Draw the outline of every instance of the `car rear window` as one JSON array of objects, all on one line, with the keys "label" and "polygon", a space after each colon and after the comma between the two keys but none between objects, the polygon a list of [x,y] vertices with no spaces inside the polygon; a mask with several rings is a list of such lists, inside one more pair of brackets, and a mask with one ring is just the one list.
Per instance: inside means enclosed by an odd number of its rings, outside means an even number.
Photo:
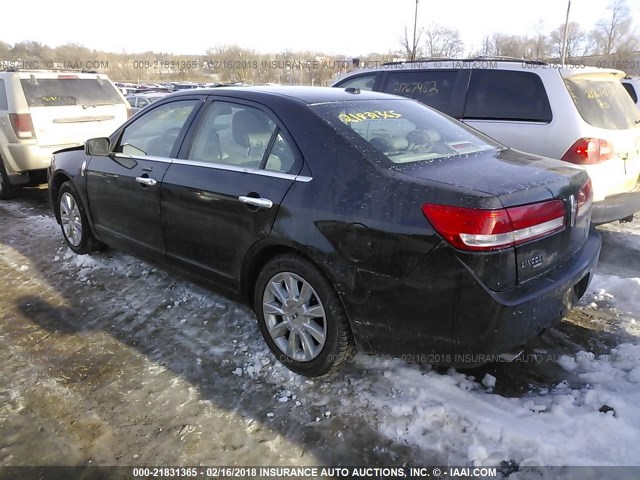
[{"label": "car rear window", "polygon": [[636,107],[631,98],[620,82],[616,80],[597,80],[586,78],[570,78],[565,80],[565,84],[581,117],[590,125],[600,128],[614,130],[634,128],[640,116]]},{"label": "car rear window", "polygon": [[22,79],[21,83],[29,107],[67,106],[72,105],[93,106],[119,104],[123,103],[114,86],[108,80],[96,79],[61,78],[57,79]]},{"label": "car rear window", "polygon": [[357,147],[373,148],[394,164],[401,164],[419,162],[428,162],[466,155],[476,154],[484,151],[504,148],[503,146],[456,121],[417,102],[406,100],[367,100],[329,103],[312,106],[316,113],[333,127],[340,134]]},{"label": "car rear window", "polygon": [[535,73],[515,71],[497,70],[473,70],[468,91],[464,117],[468,119],[480,119],[542,122],[549,123],[552,119],[552,112],[544,85],[540,77]]},{"label": "car rear window", "polygon": [[6,93],[4,80],[0,80],[0,110],[8,110],[8,102]]},{"label": "car rear window", "polygon": [[430,70],[423,71],[393,72],[387,75],[382,87],[382,91],[415,99],[425,104],[450,115],[454,116],[452,96],[458,73],[454,71]]}]

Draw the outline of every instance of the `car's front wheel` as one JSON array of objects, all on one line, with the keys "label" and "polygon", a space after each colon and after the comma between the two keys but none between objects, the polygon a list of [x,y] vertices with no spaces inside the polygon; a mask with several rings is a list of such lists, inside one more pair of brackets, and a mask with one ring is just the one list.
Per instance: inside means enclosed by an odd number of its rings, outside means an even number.
[{"label": "car's front wheel", "polygon": [[321,376],[336,370],[350,358],[354,350],[354,344],[346,313],[332,285],[312,263],[296,255],[282,255],[273,259],[265,265],[258,277],[254,294],[254,307],[262,335],[271,350],[283,364],[293,371],[306,376]]},{"label": "car's front wheel", "polygon": [[63,235],[68,246],[75,252],[79,254],[87,254],[101,249],[104,245],[100,242],[96,240],[90,227],[88,221],[83,205],[75,188],[71,182],[67,181],[61,186],[58,197],[58,210],[60,218],[60,223]]}]

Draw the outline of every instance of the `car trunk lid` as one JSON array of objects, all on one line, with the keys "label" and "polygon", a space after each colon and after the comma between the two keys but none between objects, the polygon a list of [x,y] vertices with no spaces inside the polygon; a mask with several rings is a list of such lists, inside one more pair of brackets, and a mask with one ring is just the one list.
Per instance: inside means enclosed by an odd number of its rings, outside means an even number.
[{"label": "car trunk lid", "polygon": [[[508,248],[515,258],[515,273],[516,283],[520,284],[537,277],[562,264],[581,248],[586,240],[590,224],[590,206],[585,206],[580,216],[577,211],[581,190],[589,180],[585,170],[557,161],[506,149],[498,152],[448,159],[442,162],[421,163],[393,167],[405,174],[477,192],[485,205],[487,194],[495,197],[510,216],[519,211],[519,207],[546,204],[559,200],[564,207],[564,227],[559,231],[537,238],[532,235],[532,241],[517,242]],[[462,253],[463,260],[480,276],[491,276],[484,266],[482,271],[473,267],[474,258],[478,253]],[[482,257],[499,254],[490,252],[478,252]],[[471,205],[464,205],[473,208],[488,208]],[[481,265],[487,265],[486,258]],[[501,285],[502,288],[515,285]]]}]

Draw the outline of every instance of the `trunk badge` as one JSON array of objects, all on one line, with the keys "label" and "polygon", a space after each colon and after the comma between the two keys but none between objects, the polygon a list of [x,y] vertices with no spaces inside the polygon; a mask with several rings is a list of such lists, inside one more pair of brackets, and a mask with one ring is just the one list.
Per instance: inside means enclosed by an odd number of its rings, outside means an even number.
[{"label": "trunk badge", "polygon": [[570,226],[573,227],[576,225],[578,205],[577,202],[575,195],[571,195],[569,198],[571,212],[570,210]]}]

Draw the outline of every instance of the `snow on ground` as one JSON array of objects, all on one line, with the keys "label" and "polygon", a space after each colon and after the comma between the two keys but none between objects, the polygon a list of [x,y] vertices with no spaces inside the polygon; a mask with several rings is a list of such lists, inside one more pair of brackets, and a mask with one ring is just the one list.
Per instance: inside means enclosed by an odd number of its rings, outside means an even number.
[{"label": "snow on ground", "polygon": [[[617,270],[604,265],[577,308],[578,312],[607,311],[624,334],[604,355],[578,350],[551,357],[552,365],[567,373],[564,380],[546,386],[532,385],[528,392],[514,398],[495,393],[502,381],[500,375],[464,373],[451,369],[447,371],[378,356],[360,354],[334,377],[309,380],[294,374],[275,361],[259,335],[251,310],[208,290],[179,279],[134,258],[113,250],[91,256],[78,256],[65,247],[60,247],[52,258],[87,286],[105,289],[104,306],[87,306],[87,310],[118,310],[134,331],[152,316],[168,323],[172,343],[178,344],[192,361],[195,372],[205,364],[221,368],[243,388],[257,384],[269,386],[275,391],[270,405],[264,405],[263,423],[267,426],[285,417],[309,415],[311,422],[321,426],[337,419],[344,419],[345,428],[332,430],[338,440],[348,437],[349,429],[365,423],[390,441],[390,445],[411,447],[421,452],[414,464],[485,465],[640,465],[640,278],[640,271],[632,263],[640,250],[640,222],[605,227],[603,235],[609,244],[602,249],[625,249],[623,261],[634,268]],[[215,330],[223,333],[214,345],[200,339],[213,313],[217,317]],[[36,214],[30,218],[34,228],[53,232],[58,228],[53,218]],[[108,279],[125,279],[127,287],[116,295],[109,291]],[[163,365],[169,355],[166,351],[149,352],[149,358]],[[398,458],[395,448],[381,447],[390,464]],[[12,269],[30,268],[28,261],[12,260]],[[593,337],[602,333],[594,329]]]},{"label": "snow on ground", "polygon": [[[400,360],[359,354],[345,372],[328,381],[324,390],[315,387],[326,380],[308,380],[291,373],[273,360],[255,328],[243,340],[214,351],[236,376],[283,387],[273,404],[290,402],[295,408],[312,398],[336,396],[341,401],[320,414],[315,421],[320,422],[333,415],[358,416],[375,425],[378,431],[394,442],[417,447],[450,465],[499,465],[504,462],[527,466],[558,465],[640,465],[640,339],[634,343],[621,343],[608,354],[596,356],[590,352],[580,351],[554,359],[563,368],[585,384],[576,389],[564,381],[547,389],[534,390],[519,398],[507,398],[491,392],[499,380],[488,374],[480,379],[451,370],[443,373],[422,365],[408,364]],[[636,319],[640,318],[639,279],[597,275],[581,305],[596,303],[621,313],[629,332],[638,333],[635,327]],[[78,257],[63,247],[59,260],[78,270],[78,276],[87,279],[98,270],[106,270],[116,274],[141,278],[147,290],[155,288],[157,270],[131,257],[118,253]],[[194,302],[232,310],[231,323],[254,322],[248,309],[184,282],[179,282],[166,303],[168,309]],[[181,319],[183,327],[200,328],[201,322],[191,323],[192,319]],[[127,297],[117,300],[130,303],[131,308],[137,308],[134,299]],[[202,351],[199,359],[213,352]]]}]

